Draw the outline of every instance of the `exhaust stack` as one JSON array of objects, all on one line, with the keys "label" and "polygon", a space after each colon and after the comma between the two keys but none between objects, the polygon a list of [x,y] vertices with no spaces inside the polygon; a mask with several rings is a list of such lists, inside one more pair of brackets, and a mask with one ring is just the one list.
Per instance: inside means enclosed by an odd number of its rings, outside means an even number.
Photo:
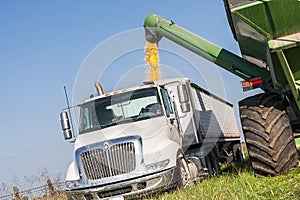
[{"label": "exhaust stack", "polygon": [[98,96],[103,94],[103,92],[104,94],[103,89],[99,82],[95,81],[95,83],[94,84],[97,90]]}]

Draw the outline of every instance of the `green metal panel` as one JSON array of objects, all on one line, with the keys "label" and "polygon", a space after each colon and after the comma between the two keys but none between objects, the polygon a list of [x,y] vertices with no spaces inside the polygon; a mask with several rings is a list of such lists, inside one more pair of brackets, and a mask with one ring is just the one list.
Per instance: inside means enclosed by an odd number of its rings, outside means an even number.
[{"label": "green metal panel", "polygon": [[295,77],[291,67],[289,65],[288,58],[285,53],[281,50],[276,52],[279,61],[281,65],[288,83],[293,96],[296,103],[298,107],[298,110],[300,110],[300,84],[299,80],[295,79]]},{"label": "green metal panel", "polygon": [[236,7],[231,10],[233,14],[244,21],[250,25],[262,34],[267,37],[271,39],[277,38],[289,35],[300,32],[300,2],[297,0],[263,0],[259,1],[255,1],[255,2]]},{"label": "green metal panel", "polygon": [[227,5],[231,5],[230,13],[229,20],[232,24],[232,28],[235,36],[239,43],[242,54],[247,57],[248,56],[250,61],[257,59],[261,62],[261,66],[263,66],[265,62],[268,62],[268,54],[269,46],[268,41],[284,37],[295,34],[300,33],[300,1],[296,0],[251,0],[253,1],[245,0],[225,0]]}]

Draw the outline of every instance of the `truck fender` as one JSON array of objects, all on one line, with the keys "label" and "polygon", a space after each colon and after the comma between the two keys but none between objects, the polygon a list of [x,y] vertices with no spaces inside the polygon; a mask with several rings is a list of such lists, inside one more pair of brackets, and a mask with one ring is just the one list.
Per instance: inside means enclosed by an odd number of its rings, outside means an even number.
[{"label": "truck fender", "polygon": [[64,180],[68,181],[79,180],[80,178],[78,168],[74,161],[69,165],[66,175],[66,179]]}]

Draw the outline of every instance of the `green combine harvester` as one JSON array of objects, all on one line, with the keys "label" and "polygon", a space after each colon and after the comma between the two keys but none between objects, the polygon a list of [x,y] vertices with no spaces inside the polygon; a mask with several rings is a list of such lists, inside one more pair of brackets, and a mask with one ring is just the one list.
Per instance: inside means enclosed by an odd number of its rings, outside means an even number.
[{"label": "green combine harvester", "polygon": [[212,62],[243,79],[242,86],[245,91],[257,88],[261,88],[264,92],[260,94],[241,100],[239,104],[241,122],[250,159],[256,176],[274,176],[284,173],[298,165],[298,152],[295,143],[295,135],[300,132],[300,0],[224,0],[228,20],[234,37],[237,41],[241,50],[242,58],[180,27],[172,21],[168,21],[156,15],[152,14],[147,16],[144,23],[147,42],[158,43],[163,36]]}]

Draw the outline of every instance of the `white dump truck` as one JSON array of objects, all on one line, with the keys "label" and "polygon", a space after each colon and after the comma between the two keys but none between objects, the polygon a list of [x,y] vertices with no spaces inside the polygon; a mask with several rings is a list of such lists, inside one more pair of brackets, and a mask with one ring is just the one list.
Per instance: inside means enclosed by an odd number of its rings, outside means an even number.
[{"label": "white dump truck", "polygon": [[[98,95],[90,98],[78,105],[64,109],[61,114],[61,123],[65,138],[74,142],[74,159],[67,170],[66,179],[66,190],[68,199],[109,199],[113,198],[120,199],[138,196],[179,187],[186,187],[207,176],[220,173],[219,162],[241,161],[243,157],[240,144],[241,140],[233,105],[202,88],[186,78],[177,78],[151,82],[147,82],[135,87],[103,94],[101,85],[96,84]],[[79,108],[78,133],[73,137],[69,110],[75,107]]]}]

